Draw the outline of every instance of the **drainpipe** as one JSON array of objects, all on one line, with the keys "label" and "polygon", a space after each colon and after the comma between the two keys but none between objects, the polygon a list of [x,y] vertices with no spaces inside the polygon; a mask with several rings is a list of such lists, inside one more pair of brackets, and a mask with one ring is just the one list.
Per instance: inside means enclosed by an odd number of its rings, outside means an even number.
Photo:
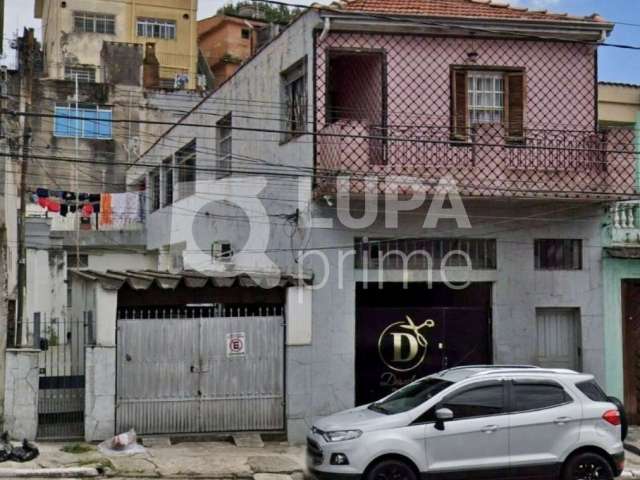
[{"label": "drainpipe", "polygon": [[324,26],[318,40],[321,42],[325,39],[328,34],[330,30],[331,25],[330,24],[330,18],[325,16],[324,21]]}]

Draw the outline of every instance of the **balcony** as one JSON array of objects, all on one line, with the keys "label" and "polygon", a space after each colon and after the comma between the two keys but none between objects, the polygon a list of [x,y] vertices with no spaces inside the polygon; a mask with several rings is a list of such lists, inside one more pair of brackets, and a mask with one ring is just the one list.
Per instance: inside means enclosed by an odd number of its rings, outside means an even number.
[{"label": "balcony", "polygon": [[[634,131],[627,129],[614,129],[599,131],[529,129],[525,133],[524,138],[509,138],[501,125],[480,125],[470,129],[467,138],[452,139],[451,128],[444,126],[373,126],[361,120],[341,119],[320,129],[317,139],[317,167],[316,196],[337,194],[337,175],[350,176],[349,188],[350,194],[362,194],[373,189],[379,194],[391,193],[390,184],[401,194],[408,194],[418,186],[428,194],[434,193],[439,180],[444,177],[453,178],[461,194],[470,197],[569,198],[582,199],[627,199],[636,193],[636,156],[634,150]],[[410,177],[416,181],[390,182],[396,176]],[[363,180],[365,176],[376,177],[375,187]]]},{"label": "balcony", "polygon": [[617,203],[612,207],[610,215],[610,240],[612,245],[617,246],[629,246],[640,247],[640,201],[627,201]]}]

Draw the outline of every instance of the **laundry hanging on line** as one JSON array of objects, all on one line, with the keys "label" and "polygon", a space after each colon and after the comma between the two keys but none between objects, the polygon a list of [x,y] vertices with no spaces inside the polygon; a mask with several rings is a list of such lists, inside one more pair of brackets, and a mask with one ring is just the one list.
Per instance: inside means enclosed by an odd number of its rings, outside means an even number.
[{"label": "laundry hanging on line", "polygon": [[80,212],[81,216],[85,221],[95,214],[98,219],[97,224],[104,226],[124,226],[129,224],[142,222],[144,217],[144,192],[101,193],[97,194],[91,193],[64,191],[56,191],[38,187],[32,197],[32,201],[51,213],[57,213],[64,217],[71,213]]}]

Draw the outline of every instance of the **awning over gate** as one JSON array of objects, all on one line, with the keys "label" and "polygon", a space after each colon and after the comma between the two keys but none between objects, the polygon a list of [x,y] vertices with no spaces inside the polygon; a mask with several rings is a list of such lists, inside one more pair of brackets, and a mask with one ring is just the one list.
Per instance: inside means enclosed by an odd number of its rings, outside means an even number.
[{"label": "awning over gate", "polygon": [[[126,284],[134,290],[146,290],[154,286],[164,289],[175,290],[181,282],[189,288],[202,288],[209,284],[215,287],[261,287],[268,279],[271,286],[274,279],[273,275],[254,273],[249,274],[242,272],[219,272],[206,274],[195,271],[186,271],[176,274],[166,272],[147,270],[127,270],[123,271],[109,270],[105,272],[87,269],[71,269],[73,274],[85,280],[100,282],[101,287],[107,290],[118,290]],[[311,275],[280,274],[276,286],[280,287],[299,286],[311,284]]]}]

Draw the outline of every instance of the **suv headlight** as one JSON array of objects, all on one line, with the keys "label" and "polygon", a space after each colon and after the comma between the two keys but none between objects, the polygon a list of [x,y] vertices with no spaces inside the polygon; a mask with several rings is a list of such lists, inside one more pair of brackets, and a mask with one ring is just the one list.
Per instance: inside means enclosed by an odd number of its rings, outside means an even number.
[{"label": "suv headlight", "polygon": [[349,440],[357,439],[362,435],[362,431],[358,430],[345,430],[343,431],[339,431],[323,432],[322,437],[328,442],[339,442]]}]

